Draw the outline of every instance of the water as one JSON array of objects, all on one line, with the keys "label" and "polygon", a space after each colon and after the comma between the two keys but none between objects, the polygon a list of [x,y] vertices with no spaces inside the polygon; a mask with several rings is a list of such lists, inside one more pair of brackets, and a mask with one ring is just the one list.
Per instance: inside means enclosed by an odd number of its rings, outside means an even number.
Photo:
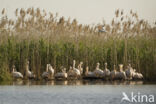
[{"label": "water", "polygon": [[[127,82],[121,82],[117,81],[115,82],[95,81],[47,81],[49,82],[41,81],[38,82],[34,81],[15,81],[17,82],[12,82],[8,84],[4,85],[0,85],[0,104],[131,104],[128,102],[121,102],[122,96],[123,98],[122,92],[124,92],[129,95],[130,95],[131,91],[137,94],[139,92],[142,94],[152,94],[156,97],[156,84],[150,83],[145,83],[141,81]],[[144,103],[147,104],[149,103]],[[156,103],[151,103],[154,104]]]}]

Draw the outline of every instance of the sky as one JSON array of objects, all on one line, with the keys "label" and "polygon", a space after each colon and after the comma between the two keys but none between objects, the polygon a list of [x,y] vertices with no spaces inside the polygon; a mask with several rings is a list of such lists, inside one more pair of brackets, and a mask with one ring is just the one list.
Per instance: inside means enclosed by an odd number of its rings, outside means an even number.
[{"label": "sky", "polygon": [[11,18],[15,17],[14,16],[14,12],[16,8],[27,8],[32,7],[37,8],[44,9],[48,12],[56,13],[56,12],[60,15],[58,16],[63,16],[67,19],[69,17],[72,19],[76,18],[77,19],[79,23],[86,24],[93,24],[102,23],[103,18],[106,22],[107,23],[109,23],[115,15],[114,14],[115,10],[118,9],[123,9],[125,13],[129,13],[129,12],[131,9],[136,12],[137,12],[140,18],[143,19],[148,20],[152,25],[156,20],[156,0],[0,0],[0,11],[4,8],[6,8],[8,17]]}]

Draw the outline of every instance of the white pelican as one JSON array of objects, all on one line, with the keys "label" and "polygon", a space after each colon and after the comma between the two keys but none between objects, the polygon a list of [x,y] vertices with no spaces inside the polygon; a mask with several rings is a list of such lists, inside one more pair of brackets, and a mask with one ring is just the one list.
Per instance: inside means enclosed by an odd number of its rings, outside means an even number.
[{"label": "white pelican", "polygon": [[48,65],[48,73],[50,74],[50,78],[54,77],[54,71],[53,67],[49,64]]},{"label": "white pelican", "polygon": [[48,73],[49,64],[47,64],[46,69],[46,71],[44,73],[43,71],[42,78],[47,79],[49,78],[49,71]]},{"label": "white pelican", "polygon": [[110,73],[110,78],[113,80],[117,78],[117,73],[118,73],[114,64],[114,68]]},{"label": "white pelican", "polygon": [[89,71],[89,67],[88,66],[86,67],[85,76],[90,78],[95,77],[95,76],[94,72]]},{"label": "white pelican", "polygon": [[17,78],[18,79],[19,78],[23,78],[23,75],[19,72],[17,72],[14,65],[13,64],[13,68],[12,72],[13,78]]},{"label": "white pelican", "polygon": [[76,68],[75,67],[76,62],[77,61],[73,60],[73,73],[76,78],[77,78],[81,76],[80,70]]},{"label": "white pelican", "polygon": [[56,73],[55,78],[58,79],[66,79],[68,76],[66,72],[66,68],[64,68],[63,67],[62,72],[60,72]]},{"label": "white pelican", "polygon": [[101,63],[97,63],[96,69],[94,71],[95,76],[98,77],[102,77],[103,75],[103,70],[102,70],[99,68],[100,64]]},{"label": "white pelican", "polygon": [[79,66],[78,64],[78,69],[80,70],[80,74],[83,74],[83,67],[82,69],[83,62],[80,62]]},{"label": "white pelican", "polygon": [[72,69],[71,65],[68,72],[68,76],[70,77],[74,77],[73,67]]},{"label": "white pelican", "polygon": [[134,70],[133,79],[143,79],[143,75],[140,73],[136,72],[135,68]]},{"label": "white pelican", "polygon": [[126,78],[126,74],[123,70],[123,64],[119,64],[120,73],[119,71],[118,75],[119,79],[121,79],[125,80]]},{"label": "white pelican", "polygon": [[127,70],[125,71],[127,78],[131,80],[133,76],[134,72],[134,71],[130,64],[127,66]]},{"label": "white pelican", "polygon": [[29,61],[27,61],[26,66],[26,76],[31,79],[34,78],[35,78],[35,76],[29,69]]},{"label": "white pelican", "polygon": [[110,75],[110,71],[111,70],[107,69],[107,63],[105,63],[104,76],[104,77],[108,78]]}]

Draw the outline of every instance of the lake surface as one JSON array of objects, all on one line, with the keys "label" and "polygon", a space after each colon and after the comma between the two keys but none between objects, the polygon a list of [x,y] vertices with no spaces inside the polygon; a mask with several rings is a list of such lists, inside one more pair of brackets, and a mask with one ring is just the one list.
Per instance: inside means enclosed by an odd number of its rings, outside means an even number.
[{"label": "lake surface", "polygon": [[[118,81],[114,82],[104,81],[100,81],[96,80],[98,81],[38,81],[40,82],[34,81],[17,81],[1,85],[0,86],[0,104],[134,104],[127,101],[125,101],[121,102],[122,96],[123,98],[122,92],[125,92],[129,97],[132,92],[136,94],[140,93],[140,95],[154,95],[155,98],[156,96],[156,84],[154,83],[147,83],[140,81],[130,81],[124,82]],[[143,102],[145,103],[133,103],[136,104],[156,104],[155,102],[153,103],[149,103]]]}]

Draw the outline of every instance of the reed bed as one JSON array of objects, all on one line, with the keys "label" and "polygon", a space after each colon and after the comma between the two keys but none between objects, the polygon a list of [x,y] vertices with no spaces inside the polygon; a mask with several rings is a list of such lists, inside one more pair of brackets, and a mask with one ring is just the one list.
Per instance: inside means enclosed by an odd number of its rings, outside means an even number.
[{"label": "reed bed", "polygon": [[[79,24],[76,19],[72,20],[70,18],[66,19],[63,17],[58,17],[58,14],[48,13],[44,10],[37,9],[31,8],[25,9],[16,9],[15,13],[16,19],[8,19],[5,9],[2,10],[0,22],[0,80],[10,80],[11,76],[10,72],[13,64],[15,65],[17,70],[24,74],[25,72],[25,65],[27,58],[30,62],[30,70],[34,72],[40,80],[41,73],[45,70],[47,62],[51,64],[59,72],[62,65],[68,69],[72,64],[73,59],[77,60],[77,64],[81,61],[85,62],[84,63],[83,67],[89,66],[90,70],[94,70],[97,62],[101,63],[101,68],[104,69],[104,63],[107,62],[109,69],[113,70],[113,64],[117,65],[123,63],[125,67],[130,63],[137,71],[142,73],[146,79],[151,80],[156,79],[156,46],[155,48],[156,40],[156,25],[152,26],[147,21],[140,19],[137,14],[132,11],[131,10],[129,14],[125,14],[123,10],[116,10],[114,18],[110,24],[103,23],[92,26],[88,25]],[[104,26],[106,32],[99,32],[98,29],[103,28],[100,26]]]}]

